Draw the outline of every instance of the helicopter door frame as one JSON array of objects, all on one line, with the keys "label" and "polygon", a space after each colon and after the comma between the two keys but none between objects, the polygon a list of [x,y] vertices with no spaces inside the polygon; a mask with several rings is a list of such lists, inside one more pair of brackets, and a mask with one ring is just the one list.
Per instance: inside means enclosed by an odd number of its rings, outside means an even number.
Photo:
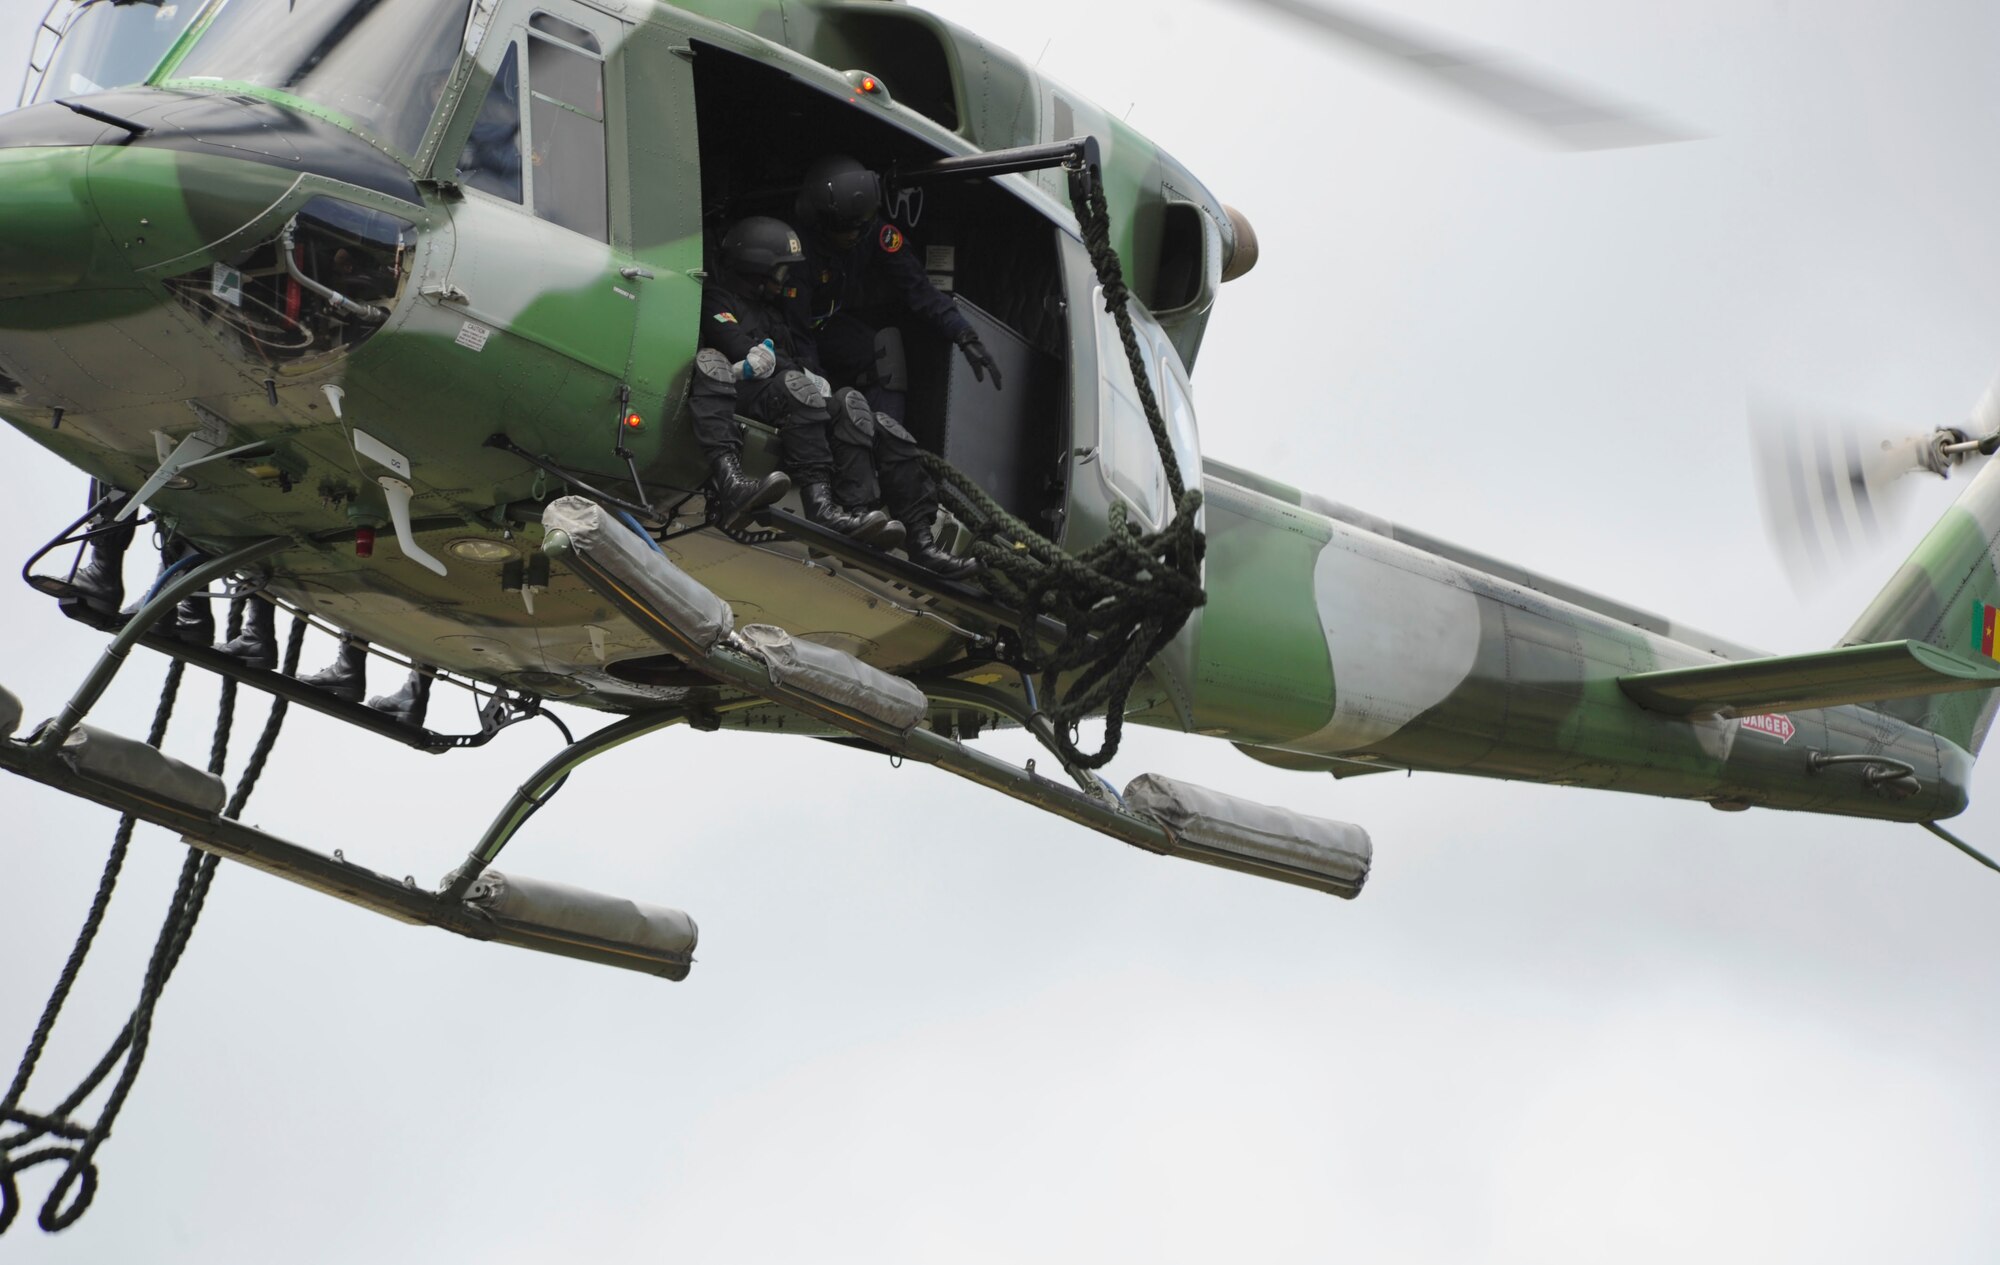
[{"label": "helicopter door frame", "polygon": [[[630,238],[621,144],[624,136],[622,64],[615,55],[629,35],[629,24],[577,0],[500,0],[480,41],[468,86],[441,136],[431,167],[432,178],[445,188],[456,241],[443,278],[425,291],[464,317],[458,343],[480,353],[493,336],[524,353],[495,360],[495,370],[519,377],[522,390],[539,398],[516,402],[534,413],[545,450],[602,453],[619,410],[638,322],[639,294],[626,270],[634,266],[621,242]],[[544,355],[518,347],[534,343]]]}]

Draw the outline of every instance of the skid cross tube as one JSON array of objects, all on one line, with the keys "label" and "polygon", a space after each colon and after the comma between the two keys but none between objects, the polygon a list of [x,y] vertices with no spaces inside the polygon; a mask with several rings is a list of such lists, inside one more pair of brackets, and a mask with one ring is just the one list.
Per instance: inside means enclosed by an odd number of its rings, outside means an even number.
[{"label": "skid cross tube", "polygon": [[135,644],[183,598],[206,588],[209,581],[248,567],[290,546],[289,538],[277,537],[254,542],[202,563],[170,579],[151,596],[117,634],[61,713],[41,731],[34,743],[36,750],[44,754],[56,751],[106,691]]},{"label": "skid cross tube", "polygon": [[686,721],[690,715],[684,708],[627,717],[577,740],[542,765],[515,792],[437,897],[448,904],[457,904],[515,834],[574,770],[586,761],[637,738]]}]

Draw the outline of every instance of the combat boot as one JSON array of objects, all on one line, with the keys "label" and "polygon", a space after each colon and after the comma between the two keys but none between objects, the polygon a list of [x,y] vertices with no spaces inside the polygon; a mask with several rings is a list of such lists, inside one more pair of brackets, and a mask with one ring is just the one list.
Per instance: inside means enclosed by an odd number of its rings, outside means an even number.
[{"label": "combat boot", "polygon": [[272,603],[253,597],[245,599],[241,629],[237,635],[219,647],[220,652],[238,660],[252,668],[267,670],[275,669],[277,662],[277,650],[275,632],[275,608]]},{"label": "combat boot", "polygon": [[357,639],[343,638],[339,644],[336,658],[332,664],[317,672],[298,678],[300,684],[319,690],[345,702],[360,702],[364,694],[368,643]]},{"label": "combat boot", "polygon": [[791,490],[790,479],[782,471],[774,471],[758,479],[749,478],[742,469],[739,455],[732,452],[719,453],[712,459],[710,484],[718,503],[717,521],[731,523],[750,513],[774,504]]},{"label": "combat boot", "polygon": [[808,521],[833,532],[859,540],[873,533],[880,532],[890,520],[886,514],[878,510],[860,514],[844,509],[834,500],[828,483],[813,483],[802,488],[800,494],[802,508]]},{"label": "combat boot", "polygon": [[954,580],[964,579],[979,569],[979,564],[974,558],[953,556],[936,545],[930,523],[918,522],[910,524],[905,552],[911,561],[944,578]]},{"label": "combat boot", "polygon": [[88,559],[67,582],[72,595],[94,608],[108,612],[118,611],[124,599],[123,558],[136,532],[136,521],[129,520],[92,539]]},{"label": "combat boot", "polygon": [[[881,513],[864,517],[864,522],[875,516],[885,519],[878,528],[862,533],[856,533],[853,539],[886,552],[894,550],[904,545],[906,534],[904,524]],[[850,509],[846,512],[861,517],[864,511]]]},{"label": "combat boot", "polygon": [[432,681],[432,676],[421,668],[413,668],[400,689],[393,695],[368,699],[367,706],[397,722],[422,727],[426,716]]},{"label": "combat boot", "polygon": [[[196,595],[180,599],[172,613],[159,619],[153,631],[188,645],[207,647],[214,642],[215,626],[209,599],[205,596]],[[136,616],[145,599],[119,611],[119,617],[128,623]],[[168,571],[176,565],[163,559],[160,577],[156,578],[153,588],[159,588]]]}]

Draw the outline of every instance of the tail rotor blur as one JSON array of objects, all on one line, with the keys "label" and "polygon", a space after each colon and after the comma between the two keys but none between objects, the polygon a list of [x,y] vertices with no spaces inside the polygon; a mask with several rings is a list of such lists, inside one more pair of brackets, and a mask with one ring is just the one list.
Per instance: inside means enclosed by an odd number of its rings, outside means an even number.
[{"label": "tail rotor blur", "polygon": [[1749,412],[1753,457],[1761,509],[1769,535],[1793,586],[1801,591],[1821,587],[1842,575],[1851,561],[1894,530],[1922,475],[1946,479],[1960,466],[1979,463],[2000,447],[2000,380],[1987,390],[1964,425],[1909,433],[1878,419],[1847,418],[1771,400],[1752,401]]}]

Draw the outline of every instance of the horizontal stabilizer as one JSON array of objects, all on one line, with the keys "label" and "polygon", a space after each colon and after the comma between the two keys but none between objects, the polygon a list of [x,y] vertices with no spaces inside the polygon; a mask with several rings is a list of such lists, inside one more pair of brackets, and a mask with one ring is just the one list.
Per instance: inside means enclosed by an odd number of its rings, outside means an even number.
[{"label": "horizontal stabilizer", "polygon": [[1631,675],[1619,678],[1620,687],[1632,700],[1649,710],[1675,716],[1745,716],[2000,687],[2000,664],[1964,658],[1920,642],[1907,640],[1837,648],[1825,651]]}]

